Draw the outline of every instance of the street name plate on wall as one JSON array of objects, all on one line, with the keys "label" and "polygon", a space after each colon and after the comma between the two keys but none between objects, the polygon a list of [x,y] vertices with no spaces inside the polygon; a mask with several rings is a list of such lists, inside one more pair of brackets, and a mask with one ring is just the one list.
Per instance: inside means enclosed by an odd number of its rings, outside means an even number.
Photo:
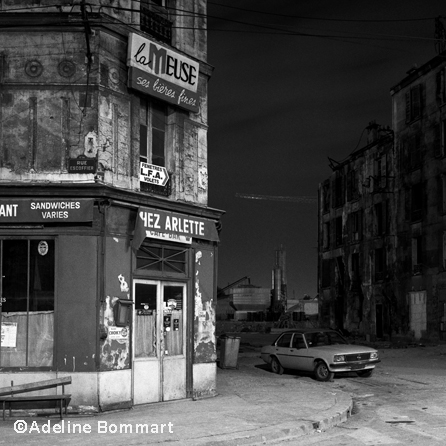
[{"label": "street name plate on wall", "polygon": [[70,158],[68,161],[68,173],[86,174],[91,173],[95,174],[96,170],[97,163],[95,158]]}]

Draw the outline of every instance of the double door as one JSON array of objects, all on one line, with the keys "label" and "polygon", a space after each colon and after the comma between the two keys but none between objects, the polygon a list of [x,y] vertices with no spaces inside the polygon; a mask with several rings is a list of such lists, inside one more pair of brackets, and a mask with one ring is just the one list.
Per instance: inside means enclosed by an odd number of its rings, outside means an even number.
[{"label": "double door", "polygon": [[186,302],[186,283],[177,282],[135,279],[133,283],[134,308],[133,323],[133,404],[143,404],[153,402],[181,399],[186,397]]}]

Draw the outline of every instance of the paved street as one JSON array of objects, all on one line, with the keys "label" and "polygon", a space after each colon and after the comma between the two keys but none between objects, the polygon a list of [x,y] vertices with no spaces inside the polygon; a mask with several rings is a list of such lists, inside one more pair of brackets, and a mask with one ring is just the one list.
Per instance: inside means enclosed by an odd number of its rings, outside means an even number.
[{"label": "paved street", "polygon": [[295,439],[279,442],[285,444],[333,446],[384,445],[444,445],[446,441],[446,389],[445,385],[446,371],[446,345],[425,347],[410,347],[402,349],[381,349],[382,363],[378,366],[372,378],[360,379],[352,376],[336,378],[332,384],[334,389],[340,389],[352,395],[354,403],[353,416],[346,422],[323,432],[316,431],[298,441]]},{"label": "paved street", "polygon": [[[282,375],[274,375],[259,357],[259,346],[275,336],[243,334],[238,369],[218,369],[218,397],[197,401],[190,400],[141,406],[128,411],[120,411],[84,417],[69,415],[62,424],[57,417],[26,417],[16,413],[13,418],[1,423],[0,445],[21,444],[44,445],[57,445],[63,443],[74,445],[100,445],[177,444],[183,446],[227,446],[263,444],[318,445],[328,446],[395,445],[405,444],[422,445],[443,445],[446,440],[446,395],[444,383],[446,375],[446,345],[380,349],[382,360],[371,378],[358,378],[355,373],[337,377],[331,382],[323,383],[315,381],[311,376],[288,371]],[[156,426],[157,432],[119,432],[120,426],[135,427],[141,423]],[[14,422],[22,419],[27,423],[28,432],[22,435],[14,431]],[[91,432],[68,431],[76,424],[84,428],[92,427]],[[44,432],[47,427],[53,430],[49,433]],[[53,428],[66,430],[57,433]],[[348,419],[350,410],[354,414]],[[34,424],[35,430],[28,431]]]}]

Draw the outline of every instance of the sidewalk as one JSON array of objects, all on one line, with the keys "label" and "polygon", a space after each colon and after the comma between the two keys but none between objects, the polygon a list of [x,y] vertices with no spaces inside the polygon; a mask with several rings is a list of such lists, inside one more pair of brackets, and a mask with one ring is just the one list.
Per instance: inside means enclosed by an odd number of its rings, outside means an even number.
[{"label": "sidewalk", "polygon": [[[349,395],[333,389],[330,383],[322,383],[294,374],[275,375],[264,365],[256,351],[239,353],[239,369],[217,369],[218,396],[196,401],[188,400],[140,406],[127,411],[112,412],[86,416],[68,415],[62,422],[57,416],[45,417],[23,417],[15,413],[12,418],[0,422],[1,429],[0,444],[43,445],[106,445],[175,444],[187,446],[213,446],[262,444],[283,438],[296,438],[313,430],[324,429],[345,421],[351,412],[352,401]],[[20,434],[14,431],[14,423],[18,420],[24,420],[27,424],[27,432]]]}]

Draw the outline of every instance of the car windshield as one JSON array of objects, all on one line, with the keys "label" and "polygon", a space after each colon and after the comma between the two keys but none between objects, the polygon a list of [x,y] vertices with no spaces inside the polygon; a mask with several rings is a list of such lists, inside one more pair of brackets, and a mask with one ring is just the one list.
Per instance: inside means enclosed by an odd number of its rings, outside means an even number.
[{"label": "car windshield", "polygon": [[311,347],[323,346],[341,344],[349,344],[339,333],[332,331],[334,332],[314,332],[305,334],[307,344]]}]

